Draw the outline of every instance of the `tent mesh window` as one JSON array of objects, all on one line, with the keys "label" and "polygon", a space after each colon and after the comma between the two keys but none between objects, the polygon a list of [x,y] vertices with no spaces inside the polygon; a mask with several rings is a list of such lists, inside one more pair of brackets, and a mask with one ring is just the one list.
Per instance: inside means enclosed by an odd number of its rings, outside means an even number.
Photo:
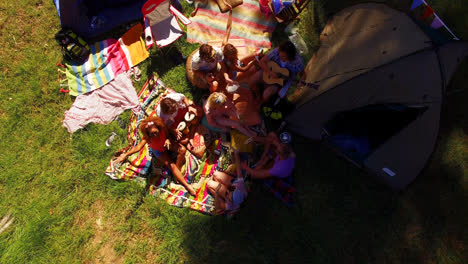
[{"label": "tent mesh window", "polygon": [[390,138],[419,117],[427,108],[426,106],[421,106],[398,104],[381,104],[377,105],[371,105],[343,112],[338,113],[329,121],[325,124],[324,129],[327,140],[333,147],[352,160],[361,163],[376,149]]}]

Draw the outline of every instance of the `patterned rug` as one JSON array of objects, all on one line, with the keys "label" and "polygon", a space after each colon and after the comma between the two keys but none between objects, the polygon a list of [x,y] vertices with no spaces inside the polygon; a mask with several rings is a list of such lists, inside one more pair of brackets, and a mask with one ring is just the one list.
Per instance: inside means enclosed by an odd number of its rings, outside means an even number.
[{"label": "patterned rug", "polygon": [[[271,46],[270,38],[276,26],[276,22],[272,16],[268,18],[261,13],[258,1],[254,0],[244,0],[242,5],[238,6],[233,9],[232,29],[230,39],[244,39],[247,46],[261,48],[261,47],[270,48]],[[220,40],[224,38],[229,13],[221,13],[217,4],[213,1],[209,0],[207,6],[199,8],[196,15],[191,18],[192,23],[187,26],[187,41],[190,42],[206,43],[212,41]]]}]

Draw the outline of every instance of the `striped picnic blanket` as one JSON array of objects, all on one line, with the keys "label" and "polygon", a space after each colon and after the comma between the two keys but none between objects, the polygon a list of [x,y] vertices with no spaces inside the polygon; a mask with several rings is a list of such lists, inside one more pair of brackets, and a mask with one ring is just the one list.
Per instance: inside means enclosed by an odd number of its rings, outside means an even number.
[{"label": "striped picnic blanket", "polygon": [[[194,182],[193,186],[197,193],[195,197],[191,196],[182,185],[171,182],[171,176],[167,168],[163,168],[157,163],[152,166],[157,169],[152,169],[151,158],[147,145],[140,151],[128,157],[127,162],[120,165],[114,165],[111,160],[105,174],[113,179],[138,181],[147,186],[149,194],[162,198],[169,204],[180,207],[188,207],[192,209],[203,213],[210,214],[214,213],[214,199],[208,192],[206,185],[208,178],[216,169],[226,169],[230,160],[228,152],[222,150],[221,139],[203,126],[199,126],[199,134],[203,135],[208,146],[206,155],[200,159],[197,158],[189,152],[186,153],[186,162],[181,171],[189,184]],[[142,105],[140,115],[132,115],[128,129],[127,137],[129,144],[127,149],[132,147],[138,144],[140,139],[139,126],[140,121],[149,116],[155,115],[155,109],[165,95],[174,91],[170,89],[166,89],[160,80],[155,80],[151,77],[139,94],[139,98]],[[201,140],[195,138],[193,142],[201,142]]]},{"label": "striped picnic blanket", "polygon": [[[258,0],[244,0],[242,5],[238,6],[233,9],[232,29],[230,39],[244,39],[247,46],[271,48],[270,38],[276,26],[276,22],[272,16],[268,18],[262,14],[259,7]],[[187,26],[187,41],[192,42],[207,43],[208,41],[219,40],[224,37],[229,13],[221,13],[215,1],[208,0],[207,6],[199,8],[196,15],[191,19],[192,23]]]},{"label": "striped picnic blanket", "polygon": [[185,207],[207,214],[215,214],[214,197],[209,193],[206,185],[211,175],[217,170],[223,170],[227,168],[230,159],[228,152],[221,151],[221,139],[216,139],[207,151],[209,153],[215,153],[215,150],[220,151],[221,155],[212,154],[207,158],[199,160],[196,157],[189,153],[186,154],[186,163],[182,169],[182,173],[185,173],[185,180],[189,183],[196,183],[192,185],[196,191],[196,196],[194,197],[189,194],[182,185],[173,183],[174,182],[168,183],[167,178],[160,175],[151,175],[149,181],[148,189],[150,194],[165,200],[168,204],[179,207]]},{"label": "striped picnic blanket", "polygon": [[69,63],[65,63],[66,68],[65,73],[71,95],[75,96],[93,91],[103,86],[112,80],[117,75],[128,70],[134,66],[148,58],[149,54],[145,47],[145,44],[141,37],[143,30],[142,24],[137,24],[127,32],[119,40],[109,39],[95,43],[90,46],[91,51],[88,59],[84,64]]}]

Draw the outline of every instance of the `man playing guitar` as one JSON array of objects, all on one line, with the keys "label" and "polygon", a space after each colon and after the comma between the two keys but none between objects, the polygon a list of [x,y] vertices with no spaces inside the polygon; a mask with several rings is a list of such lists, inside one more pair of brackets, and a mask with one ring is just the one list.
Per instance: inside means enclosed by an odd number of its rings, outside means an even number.
[{"label": "man playing guitar", "polygon": [[[258,91],[257,85],[260,83],[265,81],[267,85],[262,94],[262,103],[267,102],[274,95],[278,93],[279,97],[283,98],[286,94],[293,81],[298,73],[304,74],[304,63],[302,57],[298,54],[294,44],[289,41],[285,41],[262,58],[259,62],[260,70],[255,73],[256,74],[249,79],[249,86]],[[276,64],[280,67],[287,70],[286,72],[272,65]]]}]

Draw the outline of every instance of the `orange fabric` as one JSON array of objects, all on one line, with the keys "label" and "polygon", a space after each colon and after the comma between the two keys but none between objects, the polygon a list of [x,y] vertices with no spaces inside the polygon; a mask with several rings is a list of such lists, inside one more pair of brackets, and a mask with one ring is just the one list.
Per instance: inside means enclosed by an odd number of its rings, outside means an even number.
[{"label": "orange fabric", "polygon": [[145,43],[141,37],[143,32],[143,27],[141,24],[137,24],[134,26],[122,36],[120,40],[124,45],[128,51],[125,55],[131,63],[130,68],[138,64],[144,60],[149,57],[149,52],[145,48]]}]

